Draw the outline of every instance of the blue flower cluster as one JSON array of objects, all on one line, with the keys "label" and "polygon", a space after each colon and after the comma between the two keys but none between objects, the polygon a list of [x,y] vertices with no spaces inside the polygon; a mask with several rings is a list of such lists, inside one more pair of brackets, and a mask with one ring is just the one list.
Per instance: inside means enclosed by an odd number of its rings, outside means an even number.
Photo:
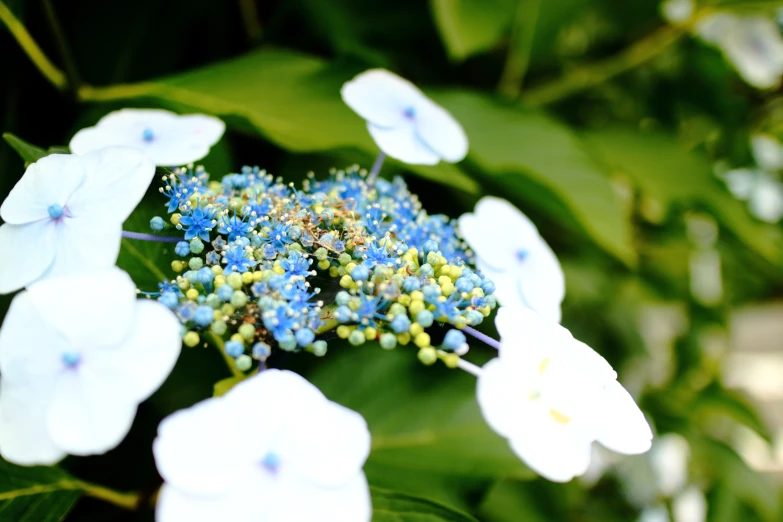
[{"label": "blue flower cluster", "polygon": [[[464,335],[457,329],[480,323],[496,305],[493,283],[467,264],[468,257],[463,242],[456,236],[454,223],[444,216],[429,216],[400,178],[369,184],[358,167],[333,172],[325,181],[306,180],[301,191],[257,168],[247,167],[218,181],[210,181],[202,169],[195,172],[182,169],[164,178],[170,221],[185,236],[174,251],[186,260],[174,260],[172,268],[182,275],[161,285],[160,301],[175,311],[183,324],[185,345],[196,346],[205,335],[220,343],[243,371],[251,368],[254,358],[262,363],[275,348],[290,351],[304,349],[321,356],[327,351],[326,334],[331,331],[355,345],[376,340],[386,349],[410,343],[418,347],[420,359],[429,365],[439,359],[454,367],[466,345]],[[456,326],[437,347],[427,331],[436,321]],[[332,297],[326,302],[316,299],[324,294]],[[160,218],[156,218],[154,227],[160,227]]]}]

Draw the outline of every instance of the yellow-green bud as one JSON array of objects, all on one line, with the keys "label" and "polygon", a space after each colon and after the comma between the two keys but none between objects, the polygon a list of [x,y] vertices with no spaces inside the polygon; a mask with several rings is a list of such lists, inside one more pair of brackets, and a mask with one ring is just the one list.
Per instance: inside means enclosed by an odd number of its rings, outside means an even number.
[{"label": "yellow-green bud", "polygon": [[233,288],[233,289],[237,290],[241,288],[243,283],[242,279],[242,275],[236,272],[231,272],[226,279],[227,284]]},{"label": "yellow-green bud", "polygon": [[238,328],[238,332],[244,339],[248,340],[252,340],[255,336],[256,331],[254,326],[248,323],[244,323]]},{"label": "yellow-green bud", "polygon": [[425,308],[424,302],[421,300],[413,300],[410,304],[408,308],[411,315],[415,316],[421,311]]},{"label": "yellow-green bud", "polygon": [[412,323],[409,329],[409,333],[416,339],[418,335],[424,331],[424,329],[421,324],[420,324],[416,322]]},{"label": "yellow-green bud", "polygon": [[437,360],[437,353],[435,349],[431,347],[422,347],[418,353],[418,357],[421,362],[426,365],[430,365],[434,364]]},{"label": "yellow-green bud", "polygon": [[338,336],[342,339],[346,339],[350,336],[352,328],[346,325],[341,325],[337,327],[336,331]]},{"label": "yellow-green bud", "polygon": [[431,340],[429,334],[423,332],[416,335],[414,339],[414,343],[421,348],[430,346]]},{"label": "yellow-green bud", "polygon": [[190,300],[194,301],[198,298],[199,294],[199,293],[196,289],[192,288],[185,292],[185,296]]},{"label": "yellow-green bud", "polygon": [[171,262],[171,267],[173,271],[178,273],[182,271],[185,267],[186,266],[184,262],[180,260],[175,260]]},{"label": "yellow-green bud", "polygon": [[242,283],[246,285],[250,284],[254,281],[253,274],[250,272],[246,272],[241,275],[242,281]]},{"label": "yellow-green bud", "polygon": [[200,337],[198,333],[191,331],[186,333],[183,339],[184,344],[189,347],[194,347],[198,345],[200,341]]}]

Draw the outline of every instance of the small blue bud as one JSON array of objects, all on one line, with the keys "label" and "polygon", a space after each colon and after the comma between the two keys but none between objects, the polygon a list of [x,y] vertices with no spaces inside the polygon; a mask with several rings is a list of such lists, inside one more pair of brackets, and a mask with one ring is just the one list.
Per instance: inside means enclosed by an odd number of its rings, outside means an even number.
[{"label": "small blue bud", "polygon": [[439,246],[437,241],[431,240],[426,240],[422,246],[422,251],[425,257],[430,252],[439,252]]},{"label": "small blue bud", "polygon": [[151,142],[155,139],[155,135],[153,130],[149,128],[145,128],[142,133],[142,139],[147,143]]},{"label": "small blue bud", "polygon": [[202,327],[208,327],[212,322],[214,318],[214,311],[211,307],[206,305],[202,305],[197,308],[193,316],[193,321],[197,324]]},{"label": "small blue bud", "polygon": [[427,277],[433,277],[434,275],[434,268],[429,264],[423,264],[420,268],[420,272],[422,276]]},{"label": "small blue bud", "polygon": [[234,291],[228,284],[224,284],[224,285],[218,288],[216,293],[219,298],[224,302],[230,301]]},{"label": "small blue bud", "polygon": [[302,233],[301,228],[297,226],[291,226],[288,231],[288,236],[295,241],[299,239],[301,237]]},{"label": "small blue bud", "polygon": [[254,248],[260,247],[263,243],[263,241],[261,237],[255,234],[250,237],[250,243]]},{"label": "small blue bud", "polygon": [[470,326],[475,326],[482,323],[484,319],[484,317],[482,313],[476,310],[471,310],[465,316]]},{"label": "small blue bud", "polygon": [[332,314],[335,320],[341,323],[345,323],[351,320],[353,313],[349,307],[345,305],[341,305],[336,308]]},{"label": "small blue bud", "polygon": [[80,364],[81,358],[80,354],[76,352],[65,352],[61,354],[61,359],[64,365],[70,368],[74,368]]},{"label": "small blue bud", "polygon": [[443,345],[446,349],[453,351],[459,349],[462,345],[466,344],[466,337],[460,330],[452,329],[447,332],[444,338]]},{"label": "small blue bud", "polygon": [[262,462],[263,467],[270,471],[275,472],[277,471],[280,465],[280,457],[275,453],[270,451],[263,457]]},{"label": "small blue bud", "polygon": [[436,300],[441,294],[441,288],[437,285],[428,285],[422,288],[422,292],[426,300]]},{"label": "small blue bud", "polygon": [[481,284],[481,288],[486,296],[494,293],[496,288],[494,282],[488,279],[484,279]]},{"label": "small blue bud", "polygon": [[409,318],[405,314],[401,314],[394,317],[391,322],[390,325],[394,332],[400,334],[404,333],[408,331],[411,325]]},{"label": "small blue bud", "polygon": [[455,283],[455,287],[459,293],[470,293],[474,289],[474,285],[468,277],[462,276],[457,279]]},{"label": "small blue bud", "polygon": [[257,359],[262,361],[268,358],[271,354],[271,348],[267,343],[259,342],[254,345],[252,349],[252,356]]},{"label": "small blue bud", "polygon": [[338,292],[335,298],[335,303],[338,305],[346,305],[350,302],[350,298],[351,298],[350,294],[345,291],[341,291],[339,292]]},{"label": "small blue bud", "polygon": [[244,347],[243,343],[236,341],[227,341],[225,344],[225,351],[228,356],[234,358],[238,357],[244,353]]},{"label": "small blue bud", "polygon": [[259,297],[258,303],[259,307],[262,311],[270,309],[275,306],[274,300],[271,296],[266,295]]},{"label": "small blue bud", "polygon": [[434,317],[431,311],[424,309],[419,312],[416,317],[416,322],[422,325],[421,326],[425,328],[430,327],[433,323]]},{"label": "small blue bud", "polygon": [[403,290],[408,293],[421,289],[421,282],[417,278],[409,276],[404,279],[403,284]]},{"label": "small blue bud", "polygon": [[189,244],[190,251],[194,254],[199,255],[204,249],[204,244],[200,238],[196,237],[191,240]]},{"label": "small blue bud", "polygon": [[280,348],[286,351],[295,351],[297,344],[296,339],[293,333],[289,331],[285,331],[280,337],[276,337]]},{"label": "small blue bud", "polygon": [[363,265],[357,265],[351,272],[351,278],[355,281],[366,281],[369,276],[369,269]]},{"label": "small blue bud", "polygon": [[397,343],[397,339],[395,335],[391,333],[385,332],[380,337],[380,343],[381,347],[388,350],[395,348]]},{"label": "small blue bud", "polygon": [[159,300],[162,304],[170,309],[176,308],[179,304],[179,297],[173,292],[166,292],[161,295]]},{"label": "small blue bud", "polygon": [[161,217],[157,216],[154,216],[150,221],[150,229],[157,232],[162,231],[165,227],[165,222]]},{"label": "small blue bud", "polygon": [[222,304],[221,300],[216,294],[212,293],[212,294],[207,295],[204,302],[209,306],[214,309],[215,309],[219,308]]},{"label": "small blue bud", "polygon": [[194,284],[198,282],[197,276],[197,272],[193,270],[189,270],[183,274],[183,277],[189,281],[190,283]]},{"label": "small blue bud", "polygon": [[187,257],[190,253],[190,247],[189,243],[185,241],[182,241],[177,243],[174,250],[177,255],[181,257]]},{"label": "small blue bud", "polygon": [[49,216],[53,219],[58,219],[63,215],[64,211],[63,207],[58,204],[54,204],[48,207],[48,212]]},{"label": "small blue bud", "polygon": [[204,267],[199,269],[197,273],[197,278],[198,282],[204,285],[208,285],[208,284],[212,283],[213,279],[214,279],[214,275],[212,271],[209,267]]},{"label": "small blue bud", "polygon": [[315,356],[321,357],[325,355],[327,351],[327,345],[326,341],[322,340],[318,340],[312,344],[311,348]]},{"label": "small blue bud", "polygon": [[280,274],[274,274],[269,277],[268,284],[269,288],[273,290],[281,290],[287,282],[286,278]]},{"label": "small blue bud", "polygon": [[310,346],[314,342],[315,336],[314,332],[311,330],[306,328],[298,330],[295,334],[295,337],[298,345],[304,347]]}]

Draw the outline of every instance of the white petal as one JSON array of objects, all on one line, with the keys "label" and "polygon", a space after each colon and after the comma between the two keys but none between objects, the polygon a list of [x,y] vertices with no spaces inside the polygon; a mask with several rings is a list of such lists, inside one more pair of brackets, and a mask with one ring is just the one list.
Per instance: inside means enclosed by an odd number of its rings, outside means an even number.
[{"label": "white petal", "polygon": [[688,441],[680,435],[672,433],[657,437],[650,452],[650,460],[652,467],[655,472],[658,489],[663,496],[670,497],[679,491],[686,485],[688,478],[688,464],[690,453],[690,447]]},{"label": "white petal", "polygon": [[783,184],[765,174],[759,177],[750,198],[749,205],[750,210],[753,215],[762,220],[771,223],[777,223],[783,216]]},{"label": "white petal", "polygon": [[447,110],[428,99],[423,99],[415,108],[416,112],[415,119],[418,137],[446,161],[453,163],[461,161],[468,153],[468,139],[462,127]]},{"label": "white petal", "polygon": [[409,164],[417,164],[434,165],[440,161],[440,156],[420,139],[416,134],[412,125],[404,122],[392,128],[384,128],[368,123],[367,127],[371,135],[378,146],[384,153],[393,158]]},{"label": "white petal", "polygon": [[734,169],[725,173],[723,177],[727,184],[729,190],[735,198],[746,200],[751,196],[757,177],[761,174],[749,169]]},{"label": "white petal", "polygon": [[234,522],[257,522],[270,520],[259,515],[265,510],[264,499],[258,496],[263,495],[263,491],[249,491],[240,484],[241,491],[234,494],[208,497],[190,494],[181,491],[168,484],[164,484],[161,489],[157,501],[155,517],[156,522],[214,522],[223,520]]},{"label": "white petal", "polygon": [[54,259],[49,268],[42,276],[47,278],[71,275],[90,270],[103,270],[114,266],[119,254],[121,242],[122,224],[111,219],[97,221],[87,218],[67,218],[56,223],[56,239],[54,243],[56,250]]},{"label": "white petal", "polygon": [[53,154],[40,159],[29,166],[20,180],[11,191],[0,208],[0,215],[6,223],[22,224],[50,218],[49,207],[57,205],[64,209],[68,204],[71,197],[81,184],[85,176],[84,166],[78,157],[70,155]]},{"label": "white petal", "polygon": [[629,393],[625,390],[619,382],[614,381],[605,387],[603,409],[599,427],[599,435],[596,440],[609,449],[624,454],[639,454],[647,451],[651,448],[652,432],[644,416]]},{"label": "white petal", "polygon": [[5,224],[0,227],[0,295],[20,289],[38,279],[49,269],[55,257],[55,223],[51,220],[46,219],[22,225]]},{"label": "white petal", "polygon": [[123,394],[140,403],[157,390],[170,374],[178,358],[181,349],[180,322],[169,309],[157,302],[141,300],[135,301],[128,316],[130,320],[129,336],[119,345],[103,343],[107,348],[95,351],[92,356],[95,360],[95,369],[115,376],[114,385],[123,390]]},{"label": "white petal", "polygon": [[720,40],[720,45],[726,56],[733,64],[746,81],[757,88],[769,88],[777,86],[780,82],[780,77],[783,72],[783,40],[776,25],[773,21],[761,16],[748,16],[737,20]]},{"label": "white petal", "polygon": [[153,451],[158,471],[169,485],[188,494],[214,497],[218,497],[240,487],[248,475],[250,460],[247,455],[248,446],[240,441],[255,440],[244,433],[239,437],[236,428],[236,410],[226,405],[225,397],[204,400],[187,409],[179,411],[165,418],[158,427],[158,435],[153,444]]},{"label": "white petal", "polygon": [[566,482],[585,473],[590,463],[591,449],[591,442],[578,436],[574,431],[565,429],[552,422],[551,424],[541,424],[527,429],[510,439],[511,449],[532,469],[540,475],[552,481],[559,482]]},{"label": "white petal", "polygon": [[527,425],[528,420],[523,414],[526,410],[520,409],[517,397],[523,397],[523,392],[520,381],[508,365],[504,365],[499,358],[495,358],[484,365],[477,382],[477,399],[484,418],[487,423],[496,433],[507,438],[525,429],[530,429]]},{"label": "white petal", "polygon": [[697,486],[690,486],[672,501],[673,522],[705,522],[707,518],[708,505],[703,492]]},{"label": "white petal", "polygon": [[458,222],[460,233],[481,262],[488,260],[484,264],[497,271],[503,271],[514,266],[515,257],[513,245],[509,245],[505,228],[492,221],[481,218],[478,214],[470,213],[461,215]]},{"label": "white petal", "polygon": [[758,166],[764,170],[774,172],[783,168],[783,146],[777,139],[770,135],[764,134],[756,134],[751,137],[751,146],[754,158]]},{"label": "white petal", "polygon": [[[47,279],[31,284],[27,294],[30,300],[62,338],[66,339],[73,345],[88,348],[103,346],[114,346],[127,338],[130,333],[134,309],[136,304],[136,286],[128,275],[120,269],[113,267],[101,271],[81,272],[72,275]],[[69,296],[68,307],[62,304],[62,296]]]},{"label": "white petal", "polygon": [[58,384],[55,397],[48,412],[47,423],[50,436],[56,445],[70,454],[82,456],[105,453],[119,444],[129,431],[136,413],[137,403],[120,390],[105,376],[97,375],[89,371],[87,359],[80,366],[63,375]]},{"label": "white petal", "polygon": [[395,127],[403,121],[405,110],[416,106],[422,100],[426,100],[424,94],[410,82],[384,69],[374,69],[363,72],[350,81],[345,83],[341,90],[341,96],[346,104],[364,119],[376,126],[386,128]]},{"label": "white petal", "polygon": [[299,483],[292,483],[280,488],[270,506],[265,518],[258,518],[268,522],[370,522],[372,515],[372,509],[369,489],[364,474],[360,472],[356,474],[347,482],[343,486],[335,488],[325,488],[315,487],[305,482]]},{"label": "white petal", "polygon": [[25,382],[17,378],[11,380],[4,376],[0,381],[0,454],[4,460],[20,465],[52,465],[65,457],[66,453],[56,446],[49,435],[46,421],[46,417],[50,403],[54,396],[54,388],[52,379],[41,379]]},{"label": "white petal", "polygon": [[670,520],[667,509],[664,505],[656,505],[656,506],[645,508],[642,512],[637,522],[670,522]]},{"label": "white petal", "polygon": [[223,135],[226,127],[224,122],[218,118],[211,116],[200,114],[181,115],[178,119],[179,123],[186,132],[185,135],[210,147],[219,141]]},{"label": "white petal", "polygon": [[155,167],[153,163],[143,152],[131,148],[117,147],[110,147],[86,154],[79,158],[84,162],[86,169],[84,182],[72,196],[69,202],[68,207],[73,218],[80,219],[84,218],[96,221],[110,221],[118,223],[124,222],[141,200],[154,177]]}]

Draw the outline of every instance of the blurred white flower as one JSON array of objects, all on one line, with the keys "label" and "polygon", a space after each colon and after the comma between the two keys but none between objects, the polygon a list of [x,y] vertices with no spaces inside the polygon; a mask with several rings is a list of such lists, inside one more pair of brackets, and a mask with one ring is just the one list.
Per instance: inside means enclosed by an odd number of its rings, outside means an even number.
[{"label": "blurred white flower", "polygon": [[665,0],[661,5],[661,12],[663,16],[668,22],[676,24],[687,21],[692,16],[694,9],[694,4],[693,0]]},{"label": "blurred white flower", "polygon": [[690,456],[690,446],[685,438],[677,434],[670,433],[656,438],[649,453],[650,461],[656,478],[658,493],[666,497],[670,497],[681,490],[687,484],[688,476],[688,464]]},{"label": "blurred white flower", "polygon": [[218,118],[201,114],[179,115],[165,110],[153,109],[124,109],[107,114],[93,127],[82,129],[75,134],[69,145],[72,153],[79,155],[98,150],[108,146],[125,146],[144,151],[157,166],[181,166],[201,159],[207,155],[211,147],[220,140],[225,130],[225,124]]},{"label": "blurred white flower", "polygon": [[528,306],[546,318],[559,323],[561,316],[561,304],[565,294],[565,278],[561,267],[554,253],[538,232],[534,224],[515,207],[505,200],[493,197],[484,197],[477,203],[474,213],[463,214],[459,219],[459,225],[462,235],[476,255],[476,266],[495,283],[496,289],[494,294],[502,306]]},{"label": "blurred white flower", "polygon": [[759,167],[764,170],[770,172],[775,172],[783,169],[783,145],[773,136],[766,134],[754,134],[751,138],[751,147],[754,159]]},{"label": "blurred white flower", "polygon": [[638,454],[647,451],[651,445],[652,433],[642,413],[630,395],[616,380],[617,374],[602,357],[586,345],[574,339],[566,329],[526,308],[503,307],[497,312],[496,325],[501,338],[500,356],[486,364],[478,381],[477,398],[485,418],[492,429],[509,440],[512,450],[533,470],[550,480],[564,482],[585,473],[590,461],[592,441],[597,441],[607,448],[623,454]]},{"label": "blurred white flower", "polygon": [[642,512],[637,522],[670,522],[670,518],[666,506],[659,504],[654,506],[645,508]]},{"label": "blurred white flower", "polygon": [[128,275],[116,268],[45,280],[32,285],[13,300],[0,332],[0,452],[7,461],[23,465],[53,464],[68,454],[79,455],[101,454],[117,446],[131,427],[138,404],[151,395],[164,381],[174,366],[181,349],[180,324],[172,312],[157,302],[136,300],[136,287]]},{"label": "blurred white flower", "polygon": [[695,32],[704,40],[719,48],[747,83],[757,88],[764,89],[776,87],[780,83],[780,79],[783,74],[783,40],[777,27],[773,21],[761,16],[742,16],[726,13],[716,13],[700,19]]},{"label": "blurred white flower", "polygon": [[674,498],[672,504],[673,522],[705,522],[707,518],[707,501],[702,491],[697,486],[690,486]]},{"label": "blurred white flower", "polygon": [[374,69],[360,74],[342,86],[341,93],[344,102],[366,121],[369,132],[382,152],[405,163],[434,165],[440,161],[457,162],[464,158],[468,150],[467,138],[460,124],[443,108],[432,101],[410,82],[386,70]]},{"label": "blurred white flower", "polygon": [[0,216],[5,222],[0,229],[0,294],[15,291],[41,278],[113,266],[119,253],[122,229],[122,225],[141,200],[155,174],[155,166],[141,152],[131,149],[114,147],[81,156],[57,154],[46,156],[30,166],[0,207]]},{"label": "blurred white flower", "polygon": [[158,502],[156,519],[160,522],[212,522],[216,520],[282,522],[368,522],[372,516],[368,486],[362,468],[370,450],[370,436],[363,418],[358,414],[326,399],[320,391],[301,377],[289,371],[268,370],[239,384],[222,397],[208,399],[170,416],[161,423],[153,449],[158,469],[165,480]]},{"label": "blurred white flower", "polygon": [[760,170],[744,169],[733,169],[722,175],[730,191],[736,198],[747,201],[751,214],[761,220],[771,223],[777,223],[783,216],[783,183],[768,173]]}]

